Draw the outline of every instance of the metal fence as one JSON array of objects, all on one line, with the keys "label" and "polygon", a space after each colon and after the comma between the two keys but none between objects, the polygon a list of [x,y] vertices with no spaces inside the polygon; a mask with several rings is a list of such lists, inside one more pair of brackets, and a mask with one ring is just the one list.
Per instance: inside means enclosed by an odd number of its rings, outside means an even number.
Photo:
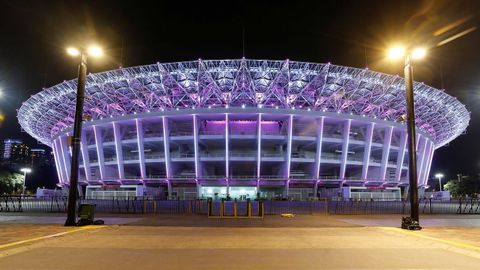
[{"label": "metal fence", "polygon": [[[410,212],[410,205],[408,201],[335,201],[323,199],[316,201],[264,201],[264,215],[275,215],[286,213],[316,215],[334,214],[347,215],[401,214],[406,214]],[[167,214],[207,214],[208,205],[206,200],[163,200],[148,198],[113,198],[111,199],[80,199],[79,203],[95,204],[97,213]],[[67,211],[67,197],[60,197],[38,198],[26,196],[0,196],[0,212],[59,213]],[[480,214],[480,199],[464,199],[444,201],[428,199],[420,201],[419,210],[421,214]],[[225,212],[232,211],[231,202],[225,202]],[[239,203],[237,211],[245,211],[243,204]],[[219,208],[220,202],[214,202],[214,209]]]},{"label": "metal fence", "polygon": [[26,196],[0,196],[0,212],[37,212],[42,213],[49,212],[53,213],[56,212],[65,212],[67,208],[67,197],[60,197],[38,198]]}]

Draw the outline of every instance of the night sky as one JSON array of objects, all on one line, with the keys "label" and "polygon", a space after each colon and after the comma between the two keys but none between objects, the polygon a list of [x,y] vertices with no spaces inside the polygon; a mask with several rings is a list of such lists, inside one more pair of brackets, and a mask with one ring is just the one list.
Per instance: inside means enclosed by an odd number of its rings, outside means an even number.
[{"label": "night sky", "polygon": [[[63,52],[66,46],[88,44],[94,41],[104,47],[108,56],[101,60],[89,61],[89,72],[97,72],[116,68],[154,63],[202,59],[240,58],[273,59],[331,63],[362,68],[367,67],[376,71],[397,74],[402,74],[402,62],[388,62],[384,59],[385,51],[390,45],[403,41],[432,47],[428,58],[415,65],[415,80],[443,89],[460,100],[473,115],[466,133],[448,145],[436,151],[431,173],[441,171],[449,178],[454,178],[459,173],[474,175],[480,172],[479,112],[480,96],[480,28],[442,46],[434,46],[439,42],[478,25],[480,21],[480,1],[267,1],[223,1],[219,2],[201,1],[86,1],[0,1],[0,87],[5,95],[0,101],[0,111],[7,117],[0,127],[0,138],[22,138],[33,146],[37,144],[27,133],[22,133],[16,118],[16,111],[27,98],[40,90],[76,76],[77,63]],[[435,34],[449,25],[453,27],[439,36]]]}]

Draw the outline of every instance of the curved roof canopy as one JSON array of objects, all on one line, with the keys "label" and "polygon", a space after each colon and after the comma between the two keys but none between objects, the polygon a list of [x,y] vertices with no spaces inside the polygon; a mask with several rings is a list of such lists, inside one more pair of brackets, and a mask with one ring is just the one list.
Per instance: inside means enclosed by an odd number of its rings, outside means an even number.
[{"label": "curved roof canopy", "polygon": [[[325,64],[285,61],[239,59],[235,60],[203,60],[184,62],[164,63],[126,68],[88,75],[87,80],[84,113],[90,115],[94,120],[109,116],[162,110],[233,106],[255,106],[288,108],[332,111],[381,118],[390,121],[398,121],[406,112],[403,78],[395,75],[389,75],[368,70]],[[70,80],[43,90],[24,102],[18,112],[18,119],[24,130],[41,142],[50,145],[51,138],[61,130],[73,125],[76,96],[76,80]],[[471,115],[458,100],[442,91],[416,81],[414,85],[416,122],[417,126],[432,137],[437,147],[442,146],[461,134],[467,128]]]}]

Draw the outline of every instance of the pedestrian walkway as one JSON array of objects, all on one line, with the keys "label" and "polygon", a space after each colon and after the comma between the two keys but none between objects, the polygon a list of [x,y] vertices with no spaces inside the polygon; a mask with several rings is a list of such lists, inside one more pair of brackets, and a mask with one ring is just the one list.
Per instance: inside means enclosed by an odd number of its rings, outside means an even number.
[{"label": "pedestrian walkway", "polygon": [[[475,249],[480,227],[461,227],[427,226],[424,230],[415,232],[406,231],[382,224],[401,222],[397,216],[388,216],[376,217],[376,224],[362,225],[368,217],[322,216],[297,216],[293,218],[269,217],[248,224],[249,220],[214,220],[199,216],[193,216],[189,219],[155,215],[117,225],[112,225],[74,232],[31,242],[26,245],[0,249],[0,265],[2,270],[19,269],[199,269],[405,269],[479,269],[480,261],[480,251]],[[35,225],[50,228],[72,230],[58,225]],[[452,224],[455,220],[451,217],[438,217],[438,220],[448,220]],[[9,224],[8,226],[27,226],[22,224]],[[462,217],[463,222],[472,218]],[[471,242],[465,238],[471,234]],[[132,217],[120,217],[124,219],[132,219]]]}]

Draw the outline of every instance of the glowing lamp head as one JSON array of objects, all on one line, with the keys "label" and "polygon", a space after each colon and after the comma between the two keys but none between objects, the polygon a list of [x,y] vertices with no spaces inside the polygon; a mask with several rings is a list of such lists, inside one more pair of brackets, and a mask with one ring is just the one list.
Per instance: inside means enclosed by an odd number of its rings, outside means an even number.
[{"label": "glowing lamp head", "polygon": [[404,56],[405,54],[405,52],[404,48],[400,47],[392,47],[388,52],[388,58],[393,59],[398,59]]},{"label": "glowing lamp head", "polygon": [[88,53],[90,56],[97,57],[101,57],[103,55],[103,51],[100,47],[96,46],[92,46],[88,48]]},{"label": "glowing lamp head", "polygon": [[76,56],[80,55],[80,51],[78,49],[73,47],[70,47],[66,49],[66,52],[71,56]]},{"label": "glowing lamp head", "polygon": [[435,174],[436,179],[437,178],[441,178],[445,176],[441,173],[439,173]]},{"label": "glowing lamp head", "polygon": [[425,57],[427,53],[427,50],[424,48],[417,48],[412,51],[412,58],[417,59],[421,59]]},{"label": "glowing lamp head", "polygon": [[31,173],[31,169],[29,168],[23,168],[19,171],[26,173]]}]

